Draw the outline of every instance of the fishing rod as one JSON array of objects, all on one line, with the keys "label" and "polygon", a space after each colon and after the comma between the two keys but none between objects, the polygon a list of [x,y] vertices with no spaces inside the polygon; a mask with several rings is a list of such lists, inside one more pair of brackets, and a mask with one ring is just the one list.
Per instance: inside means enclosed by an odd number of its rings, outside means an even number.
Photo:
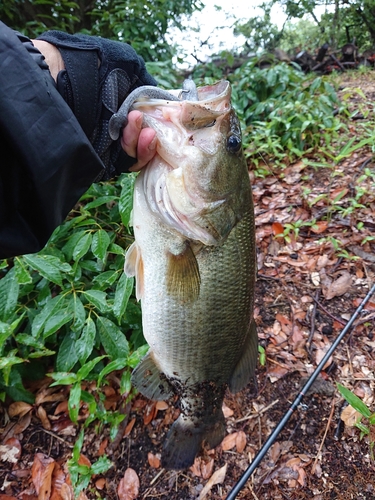
[{"label": "fishing rod", "polygon": [[277,426],[268,438],[252,462],[232,489],[226,498],[226,500],[234,500],[239,492],[241,491],[252,474],[258,466],[290,418],[294,411],[299,405],[307,392],[310,388],[337,347],[353,324],[355,320],[371,297],[375,291],[375,282],[371,289],[358,307],[346,325],[309,378],[304,386],[297,396],[294,401]]}]

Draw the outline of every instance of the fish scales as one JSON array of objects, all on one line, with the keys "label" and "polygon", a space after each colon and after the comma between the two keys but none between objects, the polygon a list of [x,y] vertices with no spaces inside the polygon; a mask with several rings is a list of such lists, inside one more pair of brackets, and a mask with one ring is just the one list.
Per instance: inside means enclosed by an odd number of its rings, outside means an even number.
[{"label": "fish scales", "polygon": [[193,102],[153,99],[136,103],[134,107],[144,112],[144,124],[155,128],[158,138],[157,155],[139,175],[135,183],[133,221],[135,241],[126,254],[125,271],[128,276],[136,275],[137,297],[141,300],[143,331],[151,350],[132,373],[132,382],[140,392],[152,399],[165,399],[178,394],[181,413],[169,432],[163,451],[162,463],[165,468],[181,469],[190,466],[201,447],[216,447],[225,436],[225,422],[222,410],[223,399],[227,386],[233,392],[240,390],[254,374],[257,357],[257,337],[253,315],[255,278],[256,272],[254,214],[249,176],[241,148],[241,134],[238,119],[230,105],[230,85],[223,80],[216,85],[198,88],[196,93],[191,82],[185,86],[188,97]]}]

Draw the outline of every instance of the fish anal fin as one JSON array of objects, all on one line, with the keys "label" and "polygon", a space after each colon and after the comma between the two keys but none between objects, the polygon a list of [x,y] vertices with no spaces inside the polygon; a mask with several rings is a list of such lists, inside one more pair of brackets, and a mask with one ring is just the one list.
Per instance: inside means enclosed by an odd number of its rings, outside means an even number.
[{"label": "fish anal fin", "polygon": [[125,274],[129,277],[135,276],[136,282],[136,295],[137,301],[141,299],[143,295],[144,285],[144,269],[142,255],[140,250],[136,242],[133,242],[131,246],[127,250],[125,258],[124,270]]},{"label": "fish anal fin", "polygon": [[134,370],[133,370],[131,379],[132,383],[140,393],[152,400],[164,400],[169,398],[173,393],[172,388],[168,381],[155,362],[152,352],[149,352],[140,362]]},{"label": "fish anal fin", "polygon": [[167,293],[181,302],[190,302],[194,301],[198,298],[200,289],[200,274],[197,260],[191,247],[188,243],[181,253],[175,254],[168,252],[168,263],[166,279]]},{"label": "fish anal fin", "polygon": [[233,375],[229,383],[229,388],[232,393],[235,393],[241,390],[249,381],[254,375],[258,356],[258,338],[254,319],[252,319],[248,332],[246,342],[243,348],[243,353],[235,368]]}]

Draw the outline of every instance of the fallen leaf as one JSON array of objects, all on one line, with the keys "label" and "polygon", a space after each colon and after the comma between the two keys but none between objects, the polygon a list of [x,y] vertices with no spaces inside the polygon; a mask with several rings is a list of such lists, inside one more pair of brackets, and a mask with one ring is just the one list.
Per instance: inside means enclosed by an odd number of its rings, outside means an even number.
[{"label": "fallen leaf", "polygon": [[229,418],[227,417],[233,416],[234,413],[232,409],[231,409],[224,403],[223,402],[222,410],[225,418]]},{"label": "fallen leaf", "polygon": [[[0,445],[0,460],[4,462],[15,463],[19,462],[18,461],[19,455],[19,449],[16,447],[10,444],[9,445],[3,444],[5,445]],[[9,439],[13,439],[15,438],[11,438]]]},{"label": "fallen leaf", "polygon": [[97,454],[97,456],[103,456],[107,447],[108,443],[108,439],[106,438],[105,438],[101,441]]},{"label": "fallen leaf", "polygon": [[22,447],[20,441],[16,438],[12,437],[8,439],[4,442],[5,446],[7,446],[12,448],[12,452],[16,461],[19,459],[22,453]]},{"label": "fallen leaf", "polygon": [[312,283],[316,286],[319,286],[320,284],[320,276],[318,272],[312,272],[311,275],[311,279]]},{"label": "fallen leaf", "polygon": [[86,456],[82,454],[81,453],[78,460],[78,464],[81,465],[89,467],[91,467],[91,463],[89,459]]},{"label": "fallen leaf", "polygon": [[67,413],[68,411],[68,402],[69,401],[65,400],[61,402],[57,405],[57,406],[54,412],[54,415],[57,415],[61,413]]},{"label": "fallen leaf", "polygon": [[328,227],[328,222],[324,221],[318,221],[312,226],[311,227],[311,231],[316,234],[320,234],[324,232]]},{"label": "fallen leaf", "polygon": [[274,236],[285,233],[284,232],[284,228],[282,224],[278,222],[274,222],[272,225],[272,231],[274,235]]},{"label": "fallen leaf", "polygon": [[97,488],[99,490],[103,490],[106,484],[106,480],[105,478],[101,478],[99,479],[95,482],[96,489]]},{"label": "fallen leaf", "polygon": [[150,452],[148,454],[148,460],[150,467],[155,468],[159,468],[161,463],[160,459],[161,458],[156,455]]},{"label": "fallen leaf", "polygon": [[165,401],[157,401],[156,404],[156,409],[159,410],[167,410],[169,407],[168,403]]},{"label": "fallen leaf", "polygon": [[31,478],[38,496],[38,500],[49,500],[51,493],[52,475],[54,470],[55,464],[55,460],[41,453],[37,453],[35,456],[31,472]]},{"label": "fallen leaf", "polygon": [[49,430],[51,430],[51,424],[48,418],[47,414],[45,410],[42,406],[39,406],[36,413],[40,420],[44,429]]},{"label": "fallen leaf", "polygon": [[10,418],[17,416],[21,417],[25,415],[33,409],[33,406],[27,403],[19,401],[20,402],[15,402],[9,405],[8,411]]},{"label": "fallen leaf", "polygon": [[140,482],[137,474],[134,469],[128,468],[125,472],[124,476],[121,480],[119,484],[117,492],[118,494],[119,500],[132,500],[136,499],[139,493]]},{"label": "fallen leaf", "polygon": [[330,284],[326,290],[323,290],[323,294],[327,301],[335,297],[340,296],[344,294],[350,290],[352,282],[352,278],[349,272],[343,272],[341,276],[336,280]]},{"label": "fallen leaf", "polygon": [[237,433],[236,442],[235,440],[236,449],[238,453],[242,453],[244,450],[246,446],[247,442],[246,434],[242,431],[240,431]]},{"label": "fallen leaf", "polygon": [[136,418],[133,418],[127,425],[124,432],[124,437],[128,436],[133,428],[136,421]]},{"label": "fallen leaf", "polygon": [[157,411],[155,402],[146,405],[146,409],[145,410],[143,419],[144,425],[148,425],[154,418],[156,415]]},{"label": "fallen leaf", "polygon": [[212,458],[208,461],[202,460],[201,463],[201,475],[204,480],[208,479],[212,476],[214,464],[214,459]]},{"label": "fallen leaf", "polygon": [[227,464],[224,465],[224,466],[216,471],[215,471],[202,490],[199,496],[199,500],[203,500],[211,490],[214,485],[223,483],[225,478],[227,468]]},{"label": "fallen leaf", "polygon": [[223,451],[227,451],[235,447],[236,445],[237,431],[226,436],[225,437],[222,442],[221,445]]},{"label": "fallen leaf", "polygon": [[351,427],[355,426],[356,423],[361,415],[360,413],[355,410],[352,406],[349,405],[345,407],[341,413],[341,419],[345,424],[346,426]]}]

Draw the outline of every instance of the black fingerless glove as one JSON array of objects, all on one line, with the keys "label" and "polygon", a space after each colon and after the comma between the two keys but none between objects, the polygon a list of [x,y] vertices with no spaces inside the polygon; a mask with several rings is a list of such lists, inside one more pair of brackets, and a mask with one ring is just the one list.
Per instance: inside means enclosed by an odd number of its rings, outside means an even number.
[{"label": "black fingerless glove", "polygon": [[38,39],[51,43],[59,49],[65,65],[65,70],[59,72],[57,79],[57,89],[70,107],[106,168],[102,180],[108,179],[128,170],[137,160],[130,157],[122,150],[120,139],[113,142],[108,133],[108,125],[110,117],[117,111],[128,94],[137,87],[144,85],[157,85],[156,81],[147,73],[143,59],[127,44],[98,37],[83,35],[71,35],[57,31],[51,31],[41,34]]}]

